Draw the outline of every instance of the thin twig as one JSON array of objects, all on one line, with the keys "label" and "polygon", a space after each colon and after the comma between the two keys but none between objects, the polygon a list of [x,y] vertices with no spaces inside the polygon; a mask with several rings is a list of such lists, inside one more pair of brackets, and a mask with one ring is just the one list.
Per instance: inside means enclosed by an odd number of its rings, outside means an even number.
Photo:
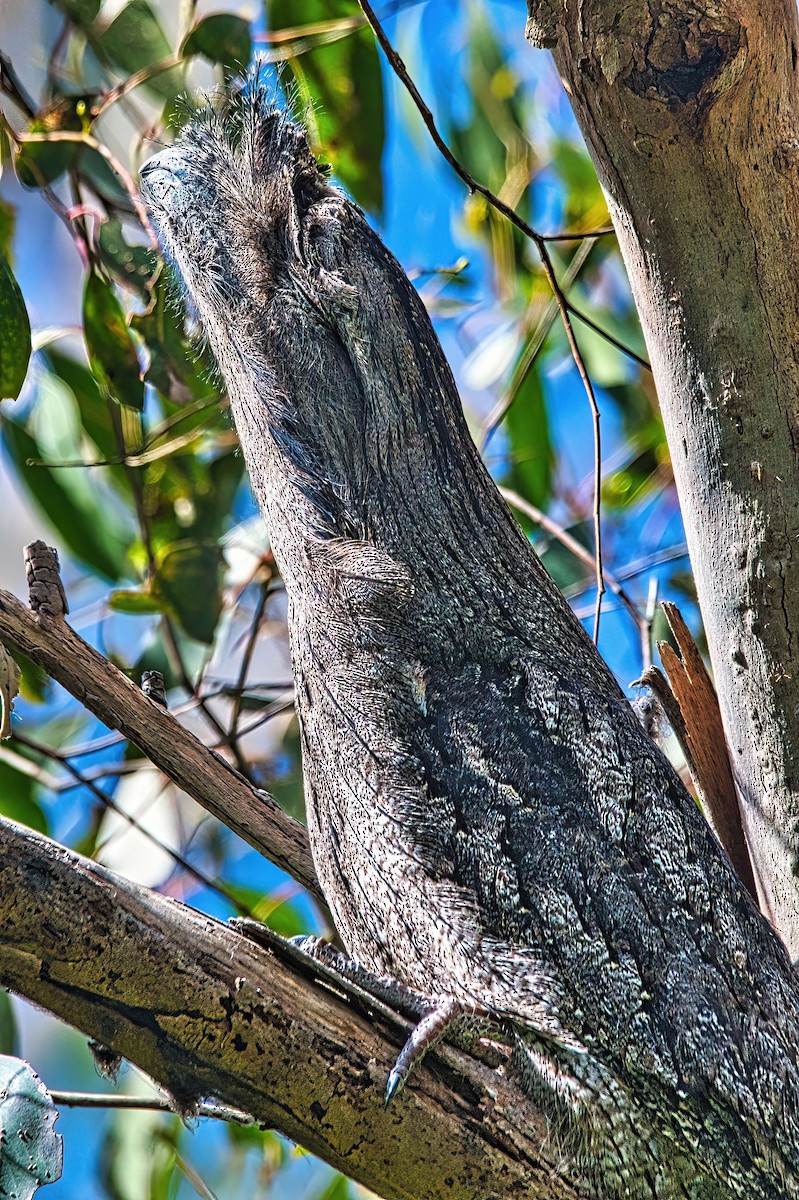
[{"label": "thin twig", "polygon": [[269,577],[264,580],[261,586],[259,598],[251,624],[249,634],[240,663],[237,683],[234,694],[229,724],[229,737],[232,744],[238,741],[238,728],[247,677],[258,636],[270,594],[271,571]]},{"label": "thin twig", "polygon": [[72,776],[76,786],[84,787],[108,810],[113,812],[173,860],[176,865],[202,885],[220,895],[241,915],[253,917],[251,910],[243,904],[221,883],[212,879],[192,864],[179,852],[170,847],[144,826],[70,762],[67,754],[46,746],[15,732],[14,742],[34,752],[57,762]]},{"label": "thin twig", "polygon": [[[478,444],[481,454],[484,453],[494,433],[501,423],[514,403],[522,384],[543,346],[547,336],[558,315],[557,303],[554,298],[549,301],[534,330],[528,344],[525,348],[514,372],[509,386],[485,419],[479,433]],[[593,247],[593,243],[587,241],[575,253],[564,276],[563,283],[564,289],[568,289],[578,276]],[[535,302],[531,301],[530,309]]]},{"label": "thin twig", "polygon": [[379,20],[367,0],[359,0],[359,4],[367,19],[392,68],[411,96],[436,146],[445,159],[471,192],[479,194],[536,245],[544,272],[558,307],[572,355],[584,387],[591,411],[594,434],[594,463],[595,481],[593,515],[595,546],[595,569],[597,593],[594,626],[594,642],[598,640],[602,598],[606,591],[603,571],[600,508],[601,476],[601,453],[600,414],[593,387],[575,337],[567,302],[559,283],[550,257],[546,239],[489,189],[475,180],[454,155],[438,130],[434,117],[409,74],[403,61],[391,44]]},{"label": "thin twig", "polygon": [[648,361],[599,325],[591,318],[576,307],[570,299],[567,302],[570,313],[582,323],[591,329],[606,341],[635,362],[643,369],[651,373],[652,367]]},{"label": "thin twig", "polygon": [[158,242],[146,209],[141,200],[138,191],[131,176],[107,146],[88,133],[61,130],[42,134],[36,133],[21,135],[18,140],[23,144],[31,143],[70,142],[84,145],[94,150],[102,156],[120,180],[130,200],[132,206],[154,249],[160,252]]},{"label": "thin twig", "polygon": [[599,238],[610,235],[615,235],[615,228],[611,225],[593,231],[577,232],[563,232],[555,234],[541,235],[542,239],[547,242],[554,242],[573,241]]},{"label": "thin twig", "polygon": [[[577,541],[573,536],[550,517],[512,490],[505,488],[499,488],[500,493],[509,505],[525,515],[557,540],[591,571],[595,567],[594,559],[590,552]],[[642,637],[646,628],[646,623],[637,606],[616,577],[605,569],[605,581],[609,589],[617,595],[621,603],[632,618]]]},{"label": "thin twig", "polygon": [[[50,1090],[49,1094],[55,1105],[65,1107],[130,1109],[161,1111],[174,1115],[173,1103],[163,1097],[100,1093],[90,1093]],[[197,1106],[193,1116],[220,1120],[241,1125],[251,1125],[255,1123],[252,1117],[242,1111],[225,1106],[208,1102],[201,1102]]]},{"label": "thin twig", "polygon": [[147,66],[132,74],[123,81],[100,96],[97,103],[92,107],[91,114],[92,118],[96,119],[115,103],[122,99],[137,87],[162,73],[179,66],[184,61],[183,54],[175,53]]}]

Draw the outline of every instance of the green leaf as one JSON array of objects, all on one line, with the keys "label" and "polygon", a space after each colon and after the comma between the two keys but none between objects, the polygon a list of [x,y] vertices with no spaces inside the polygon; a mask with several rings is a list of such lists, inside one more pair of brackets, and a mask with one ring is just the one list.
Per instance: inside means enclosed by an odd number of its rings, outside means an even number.
[{"label": "green leaf", "polygon": [[109,579],[116,581],[127,574],[127,553],[131,540],[131,535],[111,506],[98,503],[102,496],[90,472],[65,468],[58,471],[48,466],[27,466],[28,460],[40,460],[44,457],[39,442],[20,424],[6,420],[3,424],[3,444],[17,468],[21,481],[57,531],[61,541],[75,556]]},{"label": "green leaf", "polygon": [[75,165],[79,154],[85,148],[76,140],[60,140],[56,135],[66,132],[76,134],[84,133],[88,127],[87,112],[94,97],[93,93],[59,96],[32,120],[26,134],[43,136],[48,140],[23,140],[17,154],[15,167],[19,180],[25,187],[36,189],[54,182],[60,175]]},{"label": "green leaf", "polygon": [[[383,86],[377,47],[370,29],[359,28],[345,37],[317,48],[289,61],[297,84],[294,106],[299,119],[307,119],[315,152],[321,151],[332,164],[337,177],[362,206],[379,214],[383,205],[381,162],[385,134]],[[303,20],[309,24],[353,17],[360,14],[359,5],[352,0],[304,0],[301,9]],[[296,27],[298,8],[296,0],[267,0],[269,26],[273,30]]]},{"label": "green leaf", "polygon": [[12,250],[13,238],[16,220],[16,207],[0,197],[0,251],[10,262],[12,257]]},{"label": "green leaf", "polygon": [[[172,54],[172,49],[150,4],[145,0],[131,0],[106,27],[97,32],[93,40],[93,45],[101,55],[131,74],[149,67]],[[171,100],[183,87],[183,68],[176,67],[152,77],[142,85],[158,95]]]},{"label": "green leaf", "polygon": [[30,323],[22,293],[6,258],[0,253],[0,400],[4,398],[15,399],[19,394],[25,379],[31,352],[31,334]]},{"label": "green leaf", "polygon": [[[94,376],[84,364],[51,346],[46,349],[44,359],[56,377],[63,382],[73,395],[84,431],[95,445],[103,458],[112,459],[118,455],[120,449],[115,430],[108,398],[102,394]],[[124,471],[120,468],[123,479],[128,480]]]},{"label": "green leaf", "polygon": [[608,218],[606,201],[598,181],[595,169],[584,146],[565,138],[558,138],[553,145],[553,165],[564,185],[564,209],[563,220],[565,228],[594,228],[606,223]]},{"label": "green leaf", "polygon": [[160,552],[157,570],[151,585],[152,594],[156,601],[175,616],[188,636],[205,644],[212,643],[222,606],[220,590],[222,559],[221,549],[216,543],[185,540],[166,547]]},{"label": "green leaf", "polygon": [[350,1196],[350,1188],[348,1179],[343,1174],[335,1173],[316,1195],[315,1200],[347,1200]]},{"label": "green leaf", "polygon": [[249,63],[252,51],[252,41],[248,22],[240,17],[230,14],[213,14],[200,21],[189,33],[182,46],[182,52],[185,57],[200,55],[233,71],[243,72]]},{"label": "green leaf", "polygon": [[0,1195],[22,1200],[29,1200],[41,1185],[54,1182],[61,1177],[63,1158],[63,1141],[53,1128],[58,1114],[44,1085],[25,1061],[3,1055],[0,1059],[0,1181]]},{"label": "green leaf", "polygon": [[49,834],[49,824],[45,812],[35,798],[37,784],[32,777],[14,766],[12,762],[0,759],[0,813],[9,819],[17,822],[44,834]]},{"label": "green leaf", "polygon": [[174,1140],[180,1138],[180,1126],[177,1118],[160,1113],[143,1111],[115,1112],[109,1120],[102,1152],[102,1182],[105,1193],[113,1200],[165,1200],[176,1195],[175,1178],[178,1173],[175,1161],[175,1151],[161,1135],[165,1131],[174,1131]]},{"label": "green leaf", "polygon": [[122,225],[119,217],[113,216],[101,225],[99,236],[99,248],[103,263],[117,281],[133,289],[143,300],[149,297],[147,286],[156,271],[157,263],[155,252],[150,248],[140,245],[131,245],[125,241]]},{"label": "green leaf", "polygon": [[80,26],[88,25],[95,19],[101,6],[101,0],[48,0]]},{"label": "green leaf", "polygon": [[209,352],[200,353],[199,348],[193,345],[186,332],[186,313],[181,294],[168,272],[163,272],[155,284],[153,300],[147,312],[133,317],[132,325],[145,344],[150,356],[150,362],[145,377],[161,394],[179,404],[211,396],[219,389],[209,380],[216,367]]},{"label": "green leaf", "polygon": [[[23,141],[16,156],[15,165],[16,174],[21,184],[28,189],[38,189],[50,185],[74,165],[81,144],[76,141],[46,140],[44,141]],[[31,125],[30,132],[35,134],[48,133],[42,121],[36,120]]]},{"label": "green leaf", "polygon": [[44,703],[49,699],[52,688],[52,681],[44,669],[16,649],[11,652],[20,670],[19,694],[25,701],[33,703]]},{"label": "green leaf", "polygon": [[163,612],[163,605],[156,598],[147,591],[131,589],[121,589],[112,592],[109,596],[107,602],[110,609],[117,612],[137,615],[144,614],[150,615]]},{"label": "green leaf", "polygon": [[87,276],[83,299],[83,320],[85,337],[92,371],[101,388],[120,403],[138,411],[144,409],[144,391],[137,352],[121,305],[112,288],[96,273],[92,272]]},{"label": "green leaf", "polygon": [[0,990],[0,1055],[15,1055],[18,1048],[18,1038],[17,1025],[11,999],[9,993],[4,990]]},{"label": "green leaf", "polygon": [[550,436],[548,416],[544,394],[536,361],[530,366],[517,390],[514,400],[506,415],[505,424],[509,441],[509,450],[512,461],[507,480],[509,485],[532,504],[541,509],[545,508],[551,496],[554,464],[554,452]]}]

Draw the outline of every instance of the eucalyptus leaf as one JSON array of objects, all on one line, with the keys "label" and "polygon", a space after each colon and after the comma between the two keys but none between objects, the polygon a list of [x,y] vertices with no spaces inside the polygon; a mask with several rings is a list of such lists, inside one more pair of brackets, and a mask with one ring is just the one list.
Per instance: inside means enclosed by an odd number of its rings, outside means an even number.
[{"label": "eucalyptus leaf", "polygon": [[545,397],[539,373],[539,363],[537,359],[529,367],[517,389],[513,401],[505,417],[511,463],[507,478],[509,485],[525,499],[538,508],[544,509],[551,498],[555,457],[551,438]]},{"label": "eucalyptus leaf", "polygon": [[0,254],[0,398],[15,399],[19,394],[25,379],[31,352],[31,328],[22,292],[4,255]]},{"label": "eucalyptus leaf", "polygon": [[92,371],[101,388],[120,403],[137,411],[144,410],[144,389],[137,352],[121,305],[112,288],[95,271],[87,275],[83,299],[83,314],[84,332]]},{"label": "eucalyptus leaf", "polygon": [[[377,47],[370,29],[355,27],[347,36],[317,47],[290,61],[297,87],[293,99],[298,118],[307,120],[315,150],[321,151],[332,164],[336,176],[362,206],[376,213],[382,212],[383,190],[381,163],[385,132],[383,84]],[[305,22],[313,24],[360,17],[360,9],[355,0],[304,0],[300,7],[295,0],[267,0],[268,24],[273,31],[296,27],[299,7]]]},{"label": "eucalyptus leaf", "polygon": [[39,1187],[61,1178],[63,1159],[62,1137],[53,1131],[58,1113],[44,1085],[26,1062],[7,1056],[0,1056],[0,1195],[22,1200],[30,1200]]},{"label": "eucalyptus leaf", "polygon": [[202,20],[192,29],[183,43],[182,52],[185,57],[201,55],[214,63],[221,64],[231,70],[243,73],[249,63],[252,52],[252,40],[248,22],[234,14],[221,13],[210,15]]},{"label": "eucalyptus leaf", "polygon": [[221,611],[221,581],[222,551],[216,543],[185,540],[166,547],[161,552],[156,574],[151,584],[152,595],[165,609],[174,615],[188,636],[205,644],[211,645]]},{"label": "eucalyptus leaf", "polygon": [[[98,53],[131,74],[147,68],[171,55],[172,48],[151,5],[145,0],[130,0],[106,27],[94,33],[93,44]],[[181,66],[154,75],[142,85],[154,93],[168,99],[172,98],[183,88],[183,74]]]},{"label": "eucalyptus leaf", "polygon": [[28,466],[29,460],[37,462],[43,457],[38,440],[20,424],[6,420],[2,427],[3,444],[15,465],[22,483],[58,532],[60,541],[80,560],[87,563],[107,579],[120,580],[127,572],[127,551],[132,538],[112,506],[97,504],[101,496],[88,471],[81,469],[56,469],[46,465]]}]

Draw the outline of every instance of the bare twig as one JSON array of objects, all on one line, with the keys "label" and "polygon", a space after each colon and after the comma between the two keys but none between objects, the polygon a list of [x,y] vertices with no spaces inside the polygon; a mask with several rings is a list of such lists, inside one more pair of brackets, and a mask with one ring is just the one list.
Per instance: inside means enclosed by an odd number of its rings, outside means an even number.
[{"label": "bare twig", "polygon": [[46,746],[16,732],[14,739],[18,744],[59,763],[73,778],[75,786],[85,787],[106,810],[113,812],[144,837],[159,850],[168,855],[179,868],[195,879],[197,883],[223,897],[238,914],[252,918],[250,909],[239,901],[221,882],[213,879],[195,866],[179,852],[167,845],[93,782],[90,777],[72,764],[67,754]]},{"label": "bare twig", "polygon": [[[494,433],[505,417],[516,399],[521,385],[543,346],[547,336],[558,315],[558,306],[554,298],[547,304],[543,313],[539,318],[507,389],[489,413],[482,425],[477,441],[482,455]],[[562,286],[566,291],[577,278],[593,247],[592,242],[585,242],[574,255],[565,273]]]},{"label": "bare twig", "polygon": [[[90,1093],[50,1090],[49,1095],[56,1106],[81,1108],[160,1111],[174,1115],[174,1103],[166,1097],[154,1096],[137,1096],[118,1093]],[[202,1102],[197,1105],[194,1113],[195,1117],[216,1119],[244,1126],[254,1124],[253,1118],[240,1110],[218,1104]]]},{"label": "bare twig", "polygon": [[[590,570],[594,569],[594,557],[576,539],[545,513],[531,504],[511,489],[499,488],[500,492],[510,507],[522,513],[556,539]],[[615,576],[605,569],[605,581],[609,589],[617,595],[622,605],[632,618],[640,634],[646,627],[646,623],[637,606]]]}]

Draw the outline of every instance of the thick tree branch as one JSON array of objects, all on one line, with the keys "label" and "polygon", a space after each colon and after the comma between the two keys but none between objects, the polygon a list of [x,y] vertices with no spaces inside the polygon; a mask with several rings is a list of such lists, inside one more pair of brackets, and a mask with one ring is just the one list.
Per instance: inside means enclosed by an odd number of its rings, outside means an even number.
[{"label": "thick tree branch", "polygon": [[229,927],[142,888],[32,832],[2,820],[0,824],[0,982],[56,1014],[141,1067],[174,1096],[179,1110],[188,1111],[203,1096],[214,1096],[289,1137],[389,1200],[516,1197],[534,1200],[575,1200],[580,1194],[562,1174],[556,1150],[548,1143],[545,1119],[501,1073],[447,1046],[423,1067],[387,1113],[381,1103],[386,1074],[408,1029],[399,1018],[372,1017]]},{"label": "thick tree branch", "polygon": [[9,592],[0,592],[0,642],[22,652],[46,671],[110,728],[120,731],[199,804],[308,889],[323,904],[304,827],[283,811],[269,794],[253,787],[231,764],[203,744],[60,619],[34,614]]}]

